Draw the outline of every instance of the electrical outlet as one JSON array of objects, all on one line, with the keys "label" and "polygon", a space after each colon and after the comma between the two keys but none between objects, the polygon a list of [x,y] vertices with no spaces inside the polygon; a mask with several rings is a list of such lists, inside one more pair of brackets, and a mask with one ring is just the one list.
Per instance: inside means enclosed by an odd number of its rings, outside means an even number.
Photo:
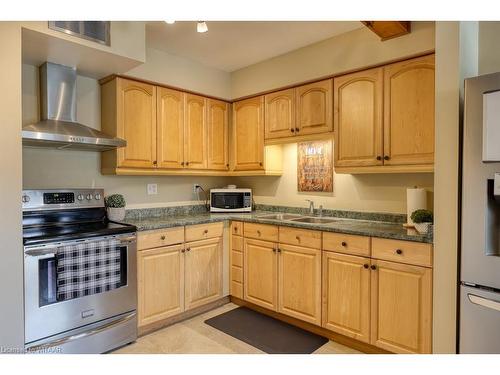
[{"label": "electrical outlet", "polygon": [[147,191],[148,195],[156,195],[158,192],[158,185],[156,184],[147,184]]},{"label": "electrical outlet", "polygon": [[195,183],[194,185],[193,183],[193,194],[197,194],[198,193],[198,189],[201,188],[201,185]]}]

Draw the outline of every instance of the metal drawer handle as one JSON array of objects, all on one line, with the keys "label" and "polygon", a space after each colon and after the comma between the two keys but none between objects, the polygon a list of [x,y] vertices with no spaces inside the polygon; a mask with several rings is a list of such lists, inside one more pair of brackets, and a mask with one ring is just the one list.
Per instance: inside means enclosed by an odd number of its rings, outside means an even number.
[{"label": "metal drawer handle", "polygon": [[471,302],[477,305],[492,309],[499,311],[500,311],[500,302],[482,297],[472,294],[468,293],[468,297]]},{"label": "metal drawer handle", "polygon": [[136,316],[135,312],[132,313],[119,319],[119,320],[111,322],[105,325],[90,331],[84,332],[78,334],[67,336],[45,344],[42,344],[28,348],[29,351],[35,351],[65,344],[65,343],[86,337],[97,334],[104,331],[112,328],[123,323],[128,321],[132,319]]}]

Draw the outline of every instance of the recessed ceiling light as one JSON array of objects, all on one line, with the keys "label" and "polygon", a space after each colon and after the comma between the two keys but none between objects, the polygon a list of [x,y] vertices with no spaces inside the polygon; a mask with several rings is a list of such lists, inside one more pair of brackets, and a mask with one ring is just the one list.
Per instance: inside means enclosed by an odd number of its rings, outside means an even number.
[{"label": "recessed ceiling light", "polygon": [[166,20],[164,21],[168,24],[174,24],[175,22],[175,20]]},{"label": "recessed ceiling light", "polygon": [[202,33],[204,33],[208,31],[208,29],[207,25],[205,21],[198,21],[197,24],[197,32]]}]

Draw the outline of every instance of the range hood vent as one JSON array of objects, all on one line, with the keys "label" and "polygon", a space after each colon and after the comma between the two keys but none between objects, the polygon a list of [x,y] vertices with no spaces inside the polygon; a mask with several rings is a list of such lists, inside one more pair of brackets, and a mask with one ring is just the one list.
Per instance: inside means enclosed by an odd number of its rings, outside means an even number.
[{"label": "range hood vent", "polygon": [[46,62],[40,68],[41,122],[29,125],[23,127],[22,131],[23,145],[27,146],[96,151],[104,151],[126,146],[125,140],[107,135],[96,129],[77,123],[76,118],[76,69],[56,64]]}]

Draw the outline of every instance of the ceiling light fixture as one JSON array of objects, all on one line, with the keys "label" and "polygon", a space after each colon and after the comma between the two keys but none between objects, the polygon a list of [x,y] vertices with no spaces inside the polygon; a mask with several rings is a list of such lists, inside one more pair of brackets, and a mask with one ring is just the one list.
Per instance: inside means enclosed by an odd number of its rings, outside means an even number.
[{"label": "ceiling light fixture", "polygon": [[175,20],[166,20],[164,21],[168,24],[174,24],[175,22]]},{"label": "ceiling light fixture", "polygon": [[205,21],[198,21],[197,24],[197,32],[202,33],[204,33],[208,31],[208,29],[207,25]]}]

